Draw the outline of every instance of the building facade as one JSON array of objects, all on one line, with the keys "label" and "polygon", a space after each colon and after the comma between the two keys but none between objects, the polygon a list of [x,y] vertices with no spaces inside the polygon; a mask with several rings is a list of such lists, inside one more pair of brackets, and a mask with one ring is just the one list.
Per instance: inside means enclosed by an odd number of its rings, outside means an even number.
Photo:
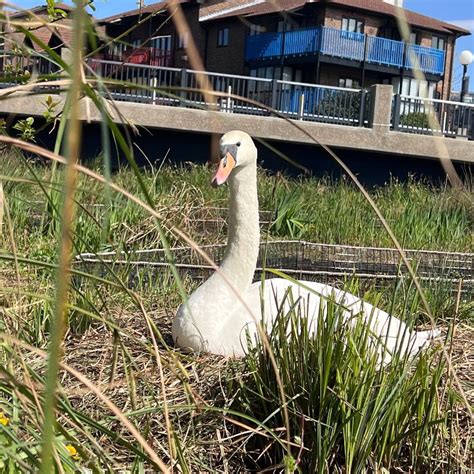
[{"label": "building facade", "polygon": [[[97,31],[105,30],[101,58],[114,61],[164,67],[191,68],[188,46],[193,41],[204,65],[208,71],[349,88],[366,88],[377,83],[392,84],[396,92],[406,95],[434,97],[448,99],[450,95],[455,41],[460,36],[469,34],[468,30],[403,9],[401,0],[179,0],[185,21],[177,30],[174,18],[175,12],[166,1],[151,4],[101,20]],[[69,21],[67,17],[58,21],[54,31],[47,27],[44,32],[46,44],[60,48],[68,40]],[[18,33],[8,32],[4,50],[13,44],[26,44],[29,38],[17,37]],[[399,17],[406,18],[409,28],[405,36],[400,33]],[[35,15],[47,15],[46,7],[33,10]],[[38,45],[30,44],[29,48],[38,49]],[[39,28],[35,33],[43,33]]]},{"label": "building facade", "polygon": [[[206,54],[206,64],[209,70],[341,87],[367,87],[376,83],[393,84],[395,90],[405,95],[426,96],[448,99],[452,80],[453,53],[456,39],[460,36],[470,34],[467,30],[404,9],[382,0],[290,0],[279,2],[252,2],[248,5],[201,15],[201,22],[206,30],[209,38]],[[405,17],[410,28],[406,38],[402,37],[399,26],[399,17]],[[223,35],[228,39],[224,48],[218,41]]]}]

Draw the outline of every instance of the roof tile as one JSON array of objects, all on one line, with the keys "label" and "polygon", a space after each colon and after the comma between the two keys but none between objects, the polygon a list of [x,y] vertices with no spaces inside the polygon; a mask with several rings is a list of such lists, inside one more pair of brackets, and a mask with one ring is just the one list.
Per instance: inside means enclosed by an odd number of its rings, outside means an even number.
[{"label": "roof tile", "polygon": [[[318,3],[337,6],[346,7],[363,10],[377,14],[387,15],[396,18],[400,15],[401,11],[405,13],[407,21],[410,25],[451,34],[456,33],[464,35],[471,34],[468,30],[462,28],[418,13],[397,7],[382,0],[314,0],[310,3]],[[250,5],[231,12],[225,12],[222,4],[239,3],[235,0],[234,2],[221,2],[223,11],[222,15],[214,16],[208,20],[215,20],[235,16],[253,16],[277,12],[290,11],[301,7],[310,2],[307,0],[269,0],[256,4]],[[249,1],[245,2],[241,1],[240,3],[250,3]]]}]

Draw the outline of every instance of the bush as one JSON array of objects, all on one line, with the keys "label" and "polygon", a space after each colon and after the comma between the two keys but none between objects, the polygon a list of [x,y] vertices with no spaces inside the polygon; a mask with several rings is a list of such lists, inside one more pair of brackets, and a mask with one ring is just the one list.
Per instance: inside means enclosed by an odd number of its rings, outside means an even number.
[{"label": "bush", "polygon": [[402,126],[418,128],[429,129],[430,128],[429,123],[429,118],[427,114],[423,112],[414,112],[405,114],[400,117],[400,125]]}]

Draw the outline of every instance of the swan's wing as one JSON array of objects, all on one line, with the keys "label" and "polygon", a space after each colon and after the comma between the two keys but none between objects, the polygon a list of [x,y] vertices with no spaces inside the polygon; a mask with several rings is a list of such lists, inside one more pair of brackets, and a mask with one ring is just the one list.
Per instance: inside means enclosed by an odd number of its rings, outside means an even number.
[{"label": "swan's wing", "polygon": [[268,329],[273,324],[279,312],[284,314],[295,308],[298,313],[308,318],[312,332],[315,331],[320,311],[325,311],[328,299],[331,299],[342,306],[341,315],[347,323],[354,327],[358,321],[362,320],[371,334],[371,338],[380,356],[380,363],[385,364],[389,362],[396,351],[402,354],[408,353],[414,356],[421,349],[426,346],[430,339],[437,336],[438,332],[428,331],[420,332],[412,331],[404,322],[392,315],[366,302],[352,294],[325,284],[303,281],[296,283],[283,279],[276,278],[253,284],[248,291],[253,300],[263,301],[264,309],[264,320]]}]

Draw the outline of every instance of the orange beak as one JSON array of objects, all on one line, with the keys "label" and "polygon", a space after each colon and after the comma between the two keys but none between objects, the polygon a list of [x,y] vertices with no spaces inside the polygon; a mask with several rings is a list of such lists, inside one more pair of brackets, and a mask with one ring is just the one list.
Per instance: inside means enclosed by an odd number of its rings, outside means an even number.
[{"label": "orange beak", "polygon": [[231,153],[227,152],[226,154],[219,162],[216,173],[211,183],[215,187],[220,186],[226,182],[231,172],[237,163]]}]

